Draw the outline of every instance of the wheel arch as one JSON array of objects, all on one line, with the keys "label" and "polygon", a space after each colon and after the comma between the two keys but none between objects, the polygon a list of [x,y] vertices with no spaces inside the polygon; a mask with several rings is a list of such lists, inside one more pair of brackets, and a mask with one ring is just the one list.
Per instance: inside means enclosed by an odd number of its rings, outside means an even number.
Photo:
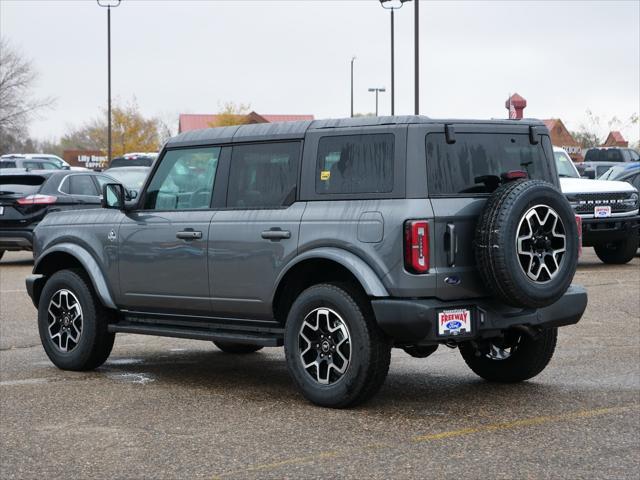
[{"label": "wheel arch", "polygon": [[105,307],[113,309],[117,308],[114,301],[107,283],[99,265],[92,255],[85,249],[75,244],[63,244],[55,245],[41,254],[37,259],[33,269],[33,273],[42,276],[34,283],[33,290],[33,296],[32,300],[37,307],[42,289],[47,278],[56,272],[63,269],[74,268],[83,270],[89,279],[100,301]]},{"label": "wheel arch", "polygon": [[276,287],[272,299],[273,314],[275,319],[284,324],[290,307],[297,296],[305,289],[314,284],[332,282],[350,283],[368,297],[384,297],[389,296],[388,292],[379,277],[367,263],[359,257],[348,251],[336,248],[322,248],[309,251],[297,257],[284,268],[276,282]]}]

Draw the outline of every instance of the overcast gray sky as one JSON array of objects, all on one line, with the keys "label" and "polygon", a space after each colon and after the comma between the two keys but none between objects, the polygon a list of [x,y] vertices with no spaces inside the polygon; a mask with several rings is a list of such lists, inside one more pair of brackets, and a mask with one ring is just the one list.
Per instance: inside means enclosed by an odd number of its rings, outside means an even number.
[{"label": "overcast gray sky", "polygon": [[[259,113],[308,113],[320,118],[349,116],[349,59],[355,54],[355,108],[358,113],[374,111],[374,97],[367,87],[387,86],[387,94],[381,94],[380,113],[390,113],[389,15],[376,0],[256,1],[189,1],[125,0],[112,13],[113,95],[127,101],[135,97],[143,113],[177,123],[178,113],[215,113],[225,101],[248,103]],[[510,92],[518,92],[529,101],[525,116],[542,118],[561,117],[570,128],[576,128],[589,108],[603,119],[603,134],[607,131],[606,119],[616,116],[623,120],[640,110],[640,1],[553,1],[442,2],[420,0],[421,114],[433,117],[485,118],[506,116],[504,102]],[[56,107],[32,124],[31,134],[40,138],[56,138],[70,125],[78,125],[97,115],[106,102],[106,11],[91,0],[62,1],[0,0],[0,32],[32,59],[41,74],[36,94],[57,97]],[[413,113],[413,5],[409,2],[396,15],[396,113]],[[631,140],[638,140],[638,126],[622,129]]]}]

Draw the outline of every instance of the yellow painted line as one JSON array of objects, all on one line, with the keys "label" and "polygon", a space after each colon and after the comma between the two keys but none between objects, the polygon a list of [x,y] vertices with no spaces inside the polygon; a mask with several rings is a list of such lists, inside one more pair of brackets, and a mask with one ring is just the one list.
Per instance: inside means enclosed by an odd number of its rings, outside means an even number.
[{"label": "yellow painted line", "polygon": [[568,413],[552,416],[545,416],[535,417],[481,426],[424,435],[414,437],[412,441],[416,443],[425,442],[480,433],[514,429],[529,426],[535,426],[549,423],[553,423],[578,419],[590,418],[598,416],[617,413],[622,413],[639,407],[638,406],[626,406],[605,408]]},{"label": "yellow painted line", "polygon": [[[596,409],[573,412],[552,416],[546,416],[534,417],[499,423],[448,431],[438,433],[416,436],[411,439],[411,443],[421,443],[480,433],[514,429],[524,427],[595,417],[610,414],[616,414],[639,409],[640,405],[627,405],[623,406]],[[291,458],[277,462],[253,465],[242,469],[221,473],[213,477],[213,480],[218,480],[224,477],[245,474],[252,472],[267,470],[274,470],[286,466],[310,463],[324,459],[354,454],[358,452],[362,453],[372,450],[400,447],[400,443],[395,445],[382,443],[365,445],[359,449],[344,451],[328,451],[306,456]]]}]

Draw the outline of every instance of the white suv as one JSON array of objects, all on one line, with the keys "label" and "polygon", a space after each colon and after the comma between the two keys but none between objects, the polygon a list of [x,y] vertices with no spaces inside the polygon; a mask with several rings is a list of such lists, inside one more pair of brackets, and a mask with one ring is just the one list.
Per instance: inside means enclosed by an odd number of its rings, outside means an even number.
[{"label": "white suv", "polygon": [[564,149],[554,146],[554,154],[562,191],[566,196],[575,212],[582,220],[582,240],[584,246],[593,246],[597,255],[603,262],[617,264],[627,263],[635,256],[639,241],[638,232],[640,225],[638,190],[627,182],[596,180],[581,178],[574,164]]}]

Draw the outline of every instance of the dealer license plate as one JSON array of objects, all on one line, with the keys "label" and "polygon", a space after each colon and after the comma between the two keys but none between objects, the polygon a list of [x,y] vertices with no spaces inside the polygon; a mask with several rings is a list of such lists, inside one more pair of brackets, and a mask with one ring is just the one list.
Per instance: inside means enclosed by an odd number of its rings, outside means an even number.
[{"label": "dealer license plate", "polygon": [[449,310],[445,310],[438,312],[438,335],[458,335],[471,333],[472,328],[471,321],[471,311],[468,309],[453,309]]},{"label": "dealer license plate", "polygon": [[594,209],[594,216],[597,218],[606,218],[611,216],[611,207],[609,206],[595,206]]}]

